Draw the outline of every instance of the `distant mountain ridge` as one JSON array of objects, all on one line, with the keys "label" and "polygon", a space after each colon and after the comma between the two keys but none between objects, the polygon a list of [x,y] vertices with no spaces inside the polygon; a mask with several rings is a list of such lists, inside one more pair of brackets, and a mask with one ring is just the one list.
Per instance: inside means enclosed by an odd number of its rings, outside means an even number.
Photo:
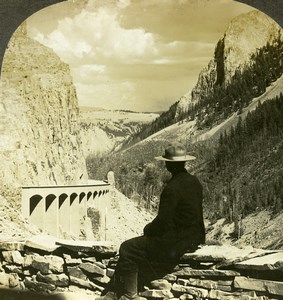
[{"label": "distant mountain ridge", "polygon": [[80,107],[80,118],[82,145],[85,156],[86,158],[90,155],[102,155],[118,149],[121,143],[131,135],[138,131],[141,126],[150,122],[159,116],[157,113],[144,113],[122,110],[108,110],[103,108],[91,107]]}]

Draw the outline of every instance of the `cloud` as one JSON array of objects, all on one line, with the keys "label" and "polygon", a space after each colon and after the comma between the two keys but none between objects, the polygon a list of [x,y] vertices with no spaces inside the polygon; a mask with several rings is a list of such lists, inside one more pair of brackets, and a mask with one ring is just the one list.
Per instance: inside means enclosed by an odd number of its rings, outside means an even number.
[{"label": "cloud", "polygon": [[125,8],[129,6],[131,2],[130,0],[119,0],[117,4],[118,7],[121,8]]},{"label": "cloud", "polygon": [[208,55],[212,56],[215,47],[215,43],[210,43],[198,41],[186,41],[188,42],[180,41],[175,41],[170,43],[159,45],[159,50],[158,48],[159,53],[158,57],[153,60],[152,63],[163,64],[177,64],[189,62],[196,58],[200,60],[208,57]]},{"label": "cloud", "polygon": [[[195,62],[168,65],[160,64],[152,64],[145,66],[141,64],[133,66],[128,64],[108,66],[96,66],[86,65],[73,68],[73,77],[77,90],[77,94],[81,105],[86,106],[98,106],[110,109],[129,109],[139,111],[160,111],[168,108],[173,102],[178,100],[182,95],[188,91],[189,87],[196,83],[196,79],[194,75],[199,69],[199,65],[200,61],[196,60]],[[208,61],[202,61],[204,67]]]},{"label": "cloud", "polygon": [[92,64],[94,65],[81,65],[77,67],[73,67],[72,70],[72,74],[75,81],[78,82],[88,84],[95,84],[98,82],[108,82],[109,78],[106,71],[107,69],[105,65],[98,65]]},{"label": "cloud", "polygon": [[80,14],[76,15],[73,19],[65,18],[59,22],[57,29],[46,36],[39,34],[34,34],[34,38],[45,45],[55,50],[59,54],[62,59],[68,63],[83,62],[107,62],[110,58],[112,62],[133,63],[145,57],[154,57],[158,52],[154,35],[141,28],[127,29],[122,28],[118,21],[118,12],[105,7],[101,7],[96,12],[82,10]]},{"label": "cloud", "polygon": [[111,82],[96,82],[96,84],[76,83],[75,84],[78,96],[82,99],[81,104],[83,106],[89,106],[102,107],[108,109],[127,109],[130,107],[134,108],[133,102],[134,103],[136,98],[135,94],[136,90],[135,84],[131,82],[122,82],[118,81],[118,82],[112,80]]},{"label": "cloud", "polygon": [[30,35],[41,43],[53,49],[71,68],[74,83],[77,89],[78,100],[81,105],[100,106],[107,108],[140,110],[140,111],[164,110],[195,85],[200,70],[207,65],[212,56],[217,41],[222,35],[229,19],[233,16],[242,12],[246,9],[238,9],[241,5],[231,0],[152,0],[148,1],[134,0],[84,0],[67,1],[68,18],[62,3],[58,11],[53,6],[51,15],[40,13],[40,17],[35,17],[30,23],[29,29]]}]

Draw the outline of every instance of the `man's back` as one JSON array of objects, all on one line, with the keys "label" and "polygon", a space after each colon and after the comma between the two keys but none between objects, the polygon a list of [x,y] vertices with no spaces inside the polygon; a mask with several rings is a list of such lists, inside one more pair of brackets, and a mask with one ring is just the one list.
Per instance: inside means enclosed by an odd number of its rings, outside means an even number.
[{"label": "man's back", "polygon": [[200,241],[200,243],[204,243],[205,239],[205,233],[203,217],[203,209],[202,204],[203,196],[202,192],[203,188],[198,179],[194,176],[184,171],[173,176],[167,187],[164,189],[170,189],[170,194],[174,194],[177,202],[176,206],[175,211],[173,222],[177,235],[181,237],[186,237],[190,239],[194,238],[196,241]]}]

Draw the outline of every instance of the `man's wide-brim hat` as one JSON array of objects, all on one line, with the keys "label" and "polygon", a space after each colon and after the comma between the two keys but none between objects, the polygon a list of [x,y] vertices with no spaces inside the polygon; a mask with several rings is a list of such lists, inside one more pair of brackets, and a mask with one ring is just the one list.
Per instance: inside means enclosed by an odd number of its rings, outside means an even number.
[{"label": "man's wide-brim hat", "polygon": [[169,144],[168,146],[165,150],[165,154],[162,156],[155,157],[156,160],[168,161],[173,162],[188,161],[196,159],[196,157],[188,154],[185,147],[180,143],[176,142]]}]

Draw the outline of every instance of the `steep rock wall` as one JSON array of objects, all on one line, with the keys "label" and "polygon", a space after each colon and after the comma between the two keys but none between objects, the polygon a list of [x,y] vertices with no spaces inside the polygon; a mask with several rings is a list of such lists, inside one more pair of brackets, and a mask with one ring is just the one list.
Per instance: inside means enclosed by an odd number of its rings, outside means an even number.
[{"label": "steep rock wall", "polygon": [[218,42],[215,49],[214,56],[208,64],[208,66],[203,69],[199,75],[198,81],[192,92],[192,100],[197,101],[212,92],[216,85],[228,84],[231,80],[237,70],[242,71],[245,65],[250,63],[251,56],[268,43],[273,44],[276,38],[280,36],[283,37],[282,29],[280,27],[276,22],[266,15],[258,11],[252,11],[246,14],[243,14],[233,19],[230,23],[222,38]]},{"label": "steep rock wall", "polygon": [[81,148],[81,141],[79,133],[80,127],[78,120],[78,105],[76,93],[68,66],[60,60],[54,52],[27,37],[25,24],[22,24],[10,41],[5,54],[2,72],[2,76],[0,100],[0,158],[1,162],[0,175],[0,192],[9,200],[18,195],[20,186],[39,185],[56,185],[87,183],[87,174],[84,157]]}]

